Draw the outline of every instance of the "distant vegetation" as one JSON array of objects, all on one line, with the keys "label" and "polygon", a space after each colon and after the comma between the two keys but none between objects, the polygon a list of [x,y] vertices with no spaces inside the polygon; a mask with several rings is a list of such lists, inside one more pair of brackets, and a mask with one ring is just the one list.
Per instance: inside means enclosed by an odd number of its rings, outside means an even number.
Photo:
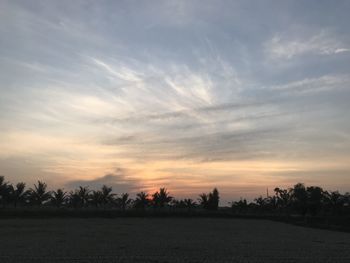
[{"label": "distant vegetation", "polygon": [[212,211],[223,210],[234,215],[299,215],[303,216],[307,215],[316,216],[350,216],[350,193],[341,194],[337,191],[332,192],[326,191],[317,186],[313,186],[307,187],[303,184],[299,183],[288,189],[275,188],[273,196],[261,197],[255,198],[253,202],[248,203],[245,199],[234,201],[230,203],[231,208],[219,208],[219,202],[220,198],[218,189],[214,188],[212,192],[200,194],[197,200],[189,199],[176,199],[168,192],[166,188],[161,188],[153,194],[143,192],[137,193],[135,199],[131,199],[128,193],[123,193],[119,194],[113,193],[112,188],[105,185],[99,190],[91,190],[87,187],[81,186],[73,191],[68,192],[62,189],[58,189],[49,191],[46,183],[40,181],[31,188],[27,189],[25,183],[21,182],[14,185],[6,181],[4,177],[0,175],[0,208],[29,208],[33,207],[38,208],[49,208],[62,209],[66,208],[76,210],[92,209],[99,210],[117,210],[121,212],[132,211],[137,211],[141,213],[144,211],[179,211],[187,213],[192,213],[198,211]]},{"label": "distant vegetation", "polygon": [[250,211],[254,211],[262,213],[274,213],[290,215],[293,214],[298,214],[303,216],[308,215],[314,216],[319,215],[323,216],[328,215],[338,216],[343,215],[350,215],[350,194],[349,192],[342,194],[337,191],[326,191],[318,186],[314,186],[306,187],[303,183],[298,183],[293,187],[288,189],[276,188],[275,187],[273,196],[267,196],[266,198],[260,197],[254,199],[254,202],[248,203],[245,199],[231,203],[232,210],[236,213],[246,213]]}]

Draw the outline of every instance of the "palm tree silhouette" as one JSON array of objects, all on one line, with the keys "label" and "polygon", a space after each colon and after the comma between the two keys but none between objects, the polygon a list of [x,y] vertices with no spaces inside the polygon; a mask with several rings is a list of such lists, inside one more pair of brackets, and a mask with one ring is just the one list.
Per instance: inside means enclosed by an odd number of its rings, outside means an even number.
[{"label": "palm tree silhouette", "polygon": [[13,192],[12,196],[13,196],[14,207],[17,207],[18,203],[20,203],[24,201],[27,194],[27,193],[25,190],[24,192],[26,184],[24,182],[20,182],[16,184],[16,188],[12,190],[14,191]]},{"label": "palm tree silhouette", "polygon": [[197,204],[191,199],[184,199],[184,203],[188,210],[191,210],[196,207]]},{"label": "palm tree silhouette", "polygon": [[184,202],[184,200],[178,200],[174,198],[171,202],[171,206],[174,208],[181,208],[179,209],[183,208],[186,208],[186,206]]},{"label": "palm tree silhouette", "polygon": [[128,206],[132,201],[129,197],[129,194],[127,193],[123,193],[120,198],[118,198],[119,203],[120,207],[123,210],[121,211],[125,211]]},{"label": "palm tree silhouette", "polygon": [[47,187],[47,184],[41,181],[38,181],[38,185],[34,184],[34,190],[32,187],[29,191],[30,201],[31,199],[32,203],[36,204],[40,206],[51,197],[51,193],[46,191]]},{"label": "palm tree silhouette", "polygon": [[105,185],[103,185],[101,189],[101,202],[105,205],[112,203],[113,203],[115,195],[115,194],[112,193],[112,187],[109,187]]},{"label": "palm tree silhouette", "polygon": [[199,195],[199,200],[198,198],[199,204],[200,204],[202,208],[207,209],[208,209],[209,205],[209,198],[208,194],[204,193],[203,193]]},{"label": "palm tree silhouette", "polygon": [[75,208],[79,207],[81,203],[78,190],[74,190],[76,191],[70,191],[70,192],[67,199],[68,199],[68,201],[69,205]]},{"label": "palm tree silhouette", "polygon": [[5,207],[6,204],[10,203],[13,190],[12,184],[11,186],[8,182],[5,182],[5,180],[4,176],[0,176],[0,202],[2,205],[2,207]]},{"label": "palm tree silhouette", "polygon": [[173,200],[173,197],[169,195],[169,193],[166,188],[160,188],[159,193],[158,191],[156,192],[152,195],[152,199],[154,207],[157,207],[162,208],[167,205]]},{"label": "palm tree silhouette", "polygon": [[79,186],[78,193],[78,198],[79,196],[81,206],[83,207],[87,205],[89,200],[89,196],[90,190],[86,187]]},{"label": "palm tree silhouette", "polygon": [[98,190],[99,191],[92,191],[92,193],[90,195],[91,202],[93,203],[95,207],[98,207],[102,202],[102,192]]},{"label": "palm tree silhouette", "polygon": [[57,190],[52,192],[52,195],[51,200],[54,205],[59,208],[60,207],[66,203],[67,199],[67,192],[66,192],[62,189],[57,189]]},{"label": "palm tree silhouette", "polygon": [[141,192],[136,195],[136,198],[134,202],[134,206],[135,208],[139,208],[144,209],[149,206],[150,203],[149,196],[148,194],[144,192]]}]

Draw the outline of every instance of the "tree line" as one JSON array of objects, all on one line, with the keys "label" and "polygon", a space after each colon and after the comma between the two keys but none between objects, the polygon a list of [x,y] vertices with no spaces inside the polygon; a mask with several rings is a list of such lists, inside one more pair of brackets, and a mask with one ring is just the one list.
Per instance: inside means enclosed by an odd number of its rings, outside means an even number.
[{"label": "tree line", "polygon": [[289,215],[293,214],[306,215],[334,215],[338,216],[343,215],[350,215],[350,193],[348,192],[344,194],[339,193],[339,191],[326,191],[318,186],[311,186],[307,187],[301,183],[297,183],[292,187],[287,189],[277,188],[274,189],[274,195],[263,198],[262,196],[254,199],[254,202],[249,203],[244,199],[231,203],[232,211],[238,213],[248,213],[252,211],[263,213],[276,213]]},{"label": "tree line", "polygon": [[[177,199],[170,195],[166,188],[161,188],[152,194],[141,192],[137,193],[135,198],[131,199],[128,193],[123,193],[119,195],[113,193],[112,187],[104,185],[98,190],[91,190],[87,187],[80,186],[76,189],[68,192],[60,188],[55,190],[49,191],[46,182],[39,181],[31,188],[27,189],[25,182],[20,182],[14,185],[6,181],[4,176],[0,176],[0,208],[15,207],[43,207],[72,208],[76,209],[87,208],[117,209],[124,211],[131,209],[145,210],[150,209],[180,209],[189,211],[202,210],[215,211],[219,209],[219,204],[220,198],[218,189],[214,188],[210,193],[203,193],[199,195],[197,201],[189,198],[181,199]],[[275,188],[273,196],[259,197],[250,202],[245,199],[231,202],[231,212],[237,214],[284,214],[288,215],[297,214],[304,215],[308,214],[313,215],[350,215],[350,193],[341,194],[337,191],[326,191],[317,186],[312,186],[306,187],[303,183],[299,183],[288,189]]]},{"label": "tree line", "polygon": [[193,209],[200,206],[208,210],[217,210],[219,206],[219,193],[216,188],[211,192],[207,194],[205,193],[201,194],[197,202],[189,198],[179,200],[170,195],[166,188],[161,188],[153,194],[150,194],[142,191],[136,194],[136,199],[131,199],[128,193],[123,193],[119,195],[112,192],[112,187],[104,185],[98,190],[91,190],[87,187],[80,186],[76,189],[68,192],[61,188],[49,192],[46,182],[38,181],[33,188],[26,189],[26,185],[23,181],[14,185],[6,181],[4,176],[0,176],[0,206],[3,208],[11,206],[16,207],[28,207],[32,206],[39,207],[44,207],[51,206],[59,208],[63,207],[78,208],[86,208],[90,207],[99,208],[117,208],[122,210],[131,209],[163,208],[168,207]]}]

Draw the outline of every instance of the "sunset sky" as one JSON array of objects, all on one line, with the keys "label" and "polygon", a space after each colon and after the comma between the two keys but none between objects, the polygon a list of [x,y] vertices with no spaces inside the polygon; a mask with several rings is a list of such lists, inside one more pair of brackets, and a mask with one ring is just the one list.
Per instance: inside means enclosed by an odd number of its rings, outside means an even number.
[{"label": "sunset sky", "polygon": [[39,179],[47,182],[49,186],[62,187],[69,190],[79,185],[89,186],[93,188],[106,184],[113,186],[115,192],[153,191],[163,185],[176,197],[194,197],[217,186],[224,200],[265,195],[267,187],[272,191],[275,186],[288,187],[298,182],[318,185],[331,190],[350,191],[350,1],[87,1],[28,1],[0,0],[0,174],[12,182],[25,181],[30,186]]}]

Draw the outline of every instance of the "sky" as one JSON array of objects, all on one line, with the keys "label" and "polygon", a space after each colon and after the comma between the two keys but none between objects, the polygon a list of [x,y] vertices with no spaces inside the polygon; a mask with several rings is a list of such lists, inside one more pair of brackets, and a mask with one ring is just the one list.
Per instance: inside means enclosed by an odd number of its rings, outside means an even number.
[{"label": "sky", "polygon": [[68,190],[81,185],[97,188],[104,184],[112,185],[115,192],[155,191],[158,187],[165,187],[176,197],[194,197],[217,186],[224,201],[263,195],[276,186],[289,187],[298,182],[344,192],[350,190],[350,1],[151,1],[26,1],[0,0],[0,173],[12,182],[25,181],[30,186],[38,180],[44,180],[51,188],[63,187]]}]

